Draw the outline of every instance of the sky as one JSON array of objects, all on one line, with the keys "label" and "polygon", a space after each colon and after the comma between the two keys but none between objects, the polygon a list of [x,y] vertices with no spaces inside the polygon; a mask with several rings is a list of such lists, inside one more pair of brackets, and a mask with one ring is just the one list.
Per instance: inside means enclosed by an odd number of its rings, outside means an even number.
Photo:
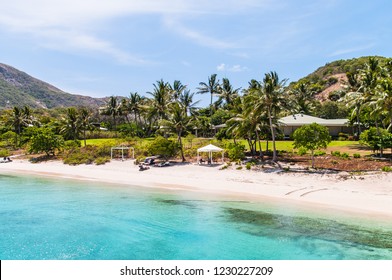
[{"label": "sky", "polygon": [[[217,74],[219,79],[228,78],[235,88],[246,88],[251,79],[262,80],[265,73],[275,70],[281,79],[288,79],[288,83],[296,81],[331,61],[371,55],[391,57],[392,41],[392,2],[388,0],[363,1],[359,0],[240,0],[35,0],[0,0],[0,62],[14,67],[70,93],[98,97],[113,96],[129,96],[130,92],[137,92],[142,95],[153,90],[153,84],[162,79],[172,84],[174,80],[179,80],[195,93],[200,82],[206,82],[211,74]],[[208,104],[209,96],[197,95],[203,105]]]}]

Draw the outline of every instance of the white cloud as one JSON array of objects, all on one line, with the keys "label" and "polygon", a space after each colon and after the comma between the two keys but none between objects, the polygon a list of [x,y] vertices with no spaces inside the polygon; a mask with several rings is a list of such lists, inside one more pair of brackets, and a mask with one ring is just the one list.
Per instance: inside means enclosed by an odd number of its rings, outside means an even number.
[{"label": "white cloud", "polygon": [[217,38],[203,34],[195,30],[189,28],[184,25],[180,21],[173,18],[165,17],[164,22],[167,27],[171,30],[175,32],[183,37],[187,38],[199,45],[208,47],[216,49],[231,49],[236,47],[232,42],[230,42]]},{"label": "white cloud", "polygon": [[221,72],[241,72],[249,70],[247,69],[249,68],[240,65],[236,65],[230,66],[223,63],[219,65],[218,65],[216,69]]},{"label": "white cloud", "polygon": [[[87,0],[18,0],[8,1],[0,0],[3,11],[0,15],[0,28],[8,32],[15,32],[35,38],[39,45],[69,51],[91,50],[111,57],[121,62],[132,63],[143,63],[144,59],[120,49],[115,43],[103,39],[98,36],[100,28],[104,28],[107,22],[122,17],[144,14],[159,14],[163,19],[173,18],[173,16],[184,17],[188,15],[200,16],[204,14],[219,13],[235,13],[239,11],[270,4],[271,0],[247,0],[239,2],[234,0],[229,0],[222,6],[220,0],[145,0],[141,1],[133,0],[110,0],[105,1]],[[224,40],[210,36],[194,29],[185,26],[179,21],[164,20],[171,31],[179,34],[197,44],[213,48],[224,49],[232,48],[233,44]]]},{"label": "white cloud", "polygon": [[181,64],[186,67],[190,67],[193,65],[191,63],[185,60],[181,61]]},{"label": "white cloud", "polygon": [[372,48],[376,45],[374,43],[370,43],[370,44],[360,46],[356,46],[351,48],[339,49],[335,51],[328,56],[332,57],[337,56],[344,55],[361,51],[367,50]]}]

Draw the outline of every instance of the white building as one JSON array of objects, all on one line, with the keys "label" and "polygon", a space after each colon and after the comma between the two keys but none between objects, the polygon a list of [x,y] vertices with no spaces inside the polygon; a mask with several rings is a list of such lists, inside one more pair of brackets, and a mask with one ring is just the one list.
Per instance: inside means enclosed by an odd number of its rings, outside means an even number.
[{"label": "white building", "polygon": [[280,119],[279,124],[283,131],[285,137],[290,137],[296,129],[304,125],[315,123],[322,125],[328,128],[331,136],[338,136],[339,133],[350,133],[351,131],[348,126],[349,120],[347,119],[324,119],[307,115],[301,114],[295,114]]}]

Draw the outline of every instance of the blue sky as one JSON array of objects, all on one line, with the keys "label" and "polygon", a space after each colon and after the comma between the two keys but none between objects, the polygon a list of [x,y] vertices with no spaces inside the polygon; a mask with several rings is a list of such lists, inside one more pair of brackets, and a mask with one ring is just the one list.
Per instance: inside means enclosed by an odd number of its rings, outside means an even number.
[{"label": "blue sky", "polygon": [[[236,88],[245,88],[251,79],[261,80],[265,72],[277,71],[280,78],[295,81],[331,61],[369,55],[391,56],[392,31],[391,2],[386,0],[361,1],[355,0],[331,0],[327,1],[309,0],[292,1],[254,0],[112,0],[0,0],[2,11],[0,15],[0,62],[8,64],[71,93],[100,97],[113,95],[126,96],[136,91],[142,94],[152,90],[152,84],[161,79],[171,83],[178,79],[193,92],[201,81],[205,82],[211,74],[216,73],[220,79],[227,76]],[[207,96],[197,95],[206,105]]]}]

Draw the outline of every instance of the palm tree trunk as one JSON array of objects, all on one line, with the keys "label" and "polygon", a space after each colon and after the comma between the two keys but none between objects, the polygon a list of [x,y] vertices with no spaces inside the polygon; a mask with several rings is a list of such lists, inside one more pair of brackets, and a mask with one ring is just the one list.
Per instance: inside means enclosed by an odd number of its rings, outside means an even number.
[{"label": "palm tree trunk", "polygon": [[183,130],[179,130],[178,133],[178,141],[180,145],[180,149],[182,160],[182,162],[185,162],[186,160],[184,156],[182,141],[181,137],[182,131]]},{"label": "palm tree trunk", "polygon": [[311,150],[311,154],[312,164],[312,168],[314,168],[314,150]]},{"label": "palm tree trunk", "polygon": [[83,130],[84,146],[86,147],[86,129]]},{"label": "palm tree trunk", "polygon": [[360,108],[357,108],[357,119],[358,133],[358,137],[360,136],[361,132],[360,118],[358,117],[360,117],[359,114],[360,114],[359,112]]},{"label": "palm tree trunk", "polygon": [[275,162],[277,161],[276,147],[275,138],[275,133],[272,122],[271,110],[269,108],[268,110],[268,114],[270,127],[272,139],[273,145],[273,156],[272,161]]},{"label": "palm tree trunk", "polygon": [[260,157],[263,161],[263,155],[261,143],[258,131],[256,129],[256,135],[259,146],[260,156]]},{"label": "palm tree trunk", "polygon": [[212,117],[212,111],[213,113],[212,107],[213,109],[212,104],[213,98],[213,94],[211,91],[210,104],[210,117]]}]

